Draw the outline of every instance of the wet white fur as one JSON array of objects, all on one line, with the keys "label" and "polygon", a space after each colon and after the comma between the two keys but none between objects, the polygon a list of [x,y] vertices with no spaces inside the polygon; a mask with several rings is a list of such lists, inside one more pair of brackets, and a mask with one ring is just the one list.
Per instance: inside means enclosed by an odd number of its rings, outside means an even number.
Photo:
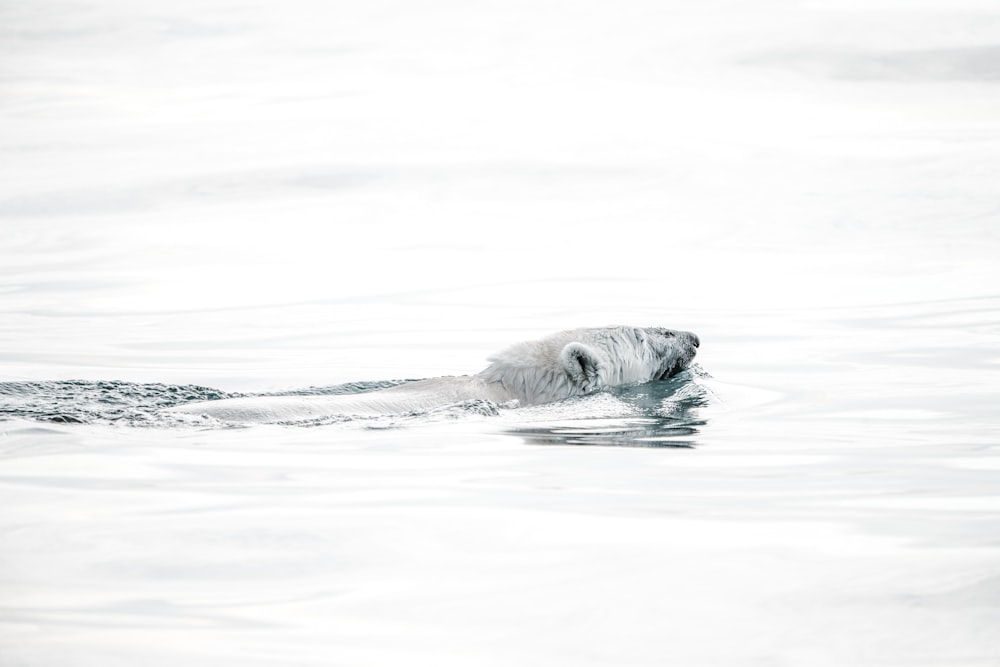
[{"label": "wet white fur", "polygon": [[372,392],[347,395],[237,398],[194,403],[178,407],[174,411],[208,416],[227,421],[252,422],[278,422],[341,415],[371,416],[424,410],[468,400],[484,399],[503,404],[534,405],[590,393],[603,388],[647,382],[686,367],[694,357],[697,339],[693,334],[665,329],[616,326],[564,331],[539,340],[518,343],[489,358],[490,366],[475,375],[437,378],[412,382]]}]

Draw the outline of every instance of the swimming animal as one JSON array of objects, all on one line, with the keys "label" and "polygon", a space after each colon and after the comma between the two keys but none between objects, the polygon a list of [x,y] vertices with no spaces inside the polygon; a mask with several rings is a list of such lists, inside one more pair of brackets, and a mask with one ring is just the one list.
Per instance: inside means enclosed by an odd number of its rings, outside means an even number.
[{"label": "swimming animal", "polygon": [[208,416],[225,421],[252,422],[277,422],[319,418],[337,415],[375,416],[425,410],[471,400],[487,400],[512,407],[541,404],[595,392],[607,388],[669,378],[687,368],[696,354],[700,339],[693,333],[654,327],[613,326],[567,330],[538,340],[518,343],[488,358],[489,366],[474,375],[442,377],[408,382],[395,386],[360,394],[311,396],[256,396],[197,402],[171,408],[175,412]]}]

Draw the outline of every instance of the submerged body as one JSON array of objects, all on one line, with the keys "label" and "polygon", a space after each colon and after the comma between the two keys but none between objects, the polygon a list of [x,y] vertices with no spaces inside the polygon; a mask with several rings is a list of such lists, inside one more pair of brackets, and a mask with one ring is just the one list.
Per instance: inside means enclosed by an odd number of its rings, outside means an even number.
[{"label": "submerged body", "polygon": [[417,381],[362,394],[324,396],[252,397],[200,402],[177,407],[175,411],[230,421],[278,422],[344,415],[372,416],[426,410],[470,400],[483,400],[519,406],[540,404],[590,393],[606,388],[666,379],[687,368],[694,357],[700,341],[693,333],[667,329],[617,326],[563,331],[539,340],[518,343],[489,358],[490,366],[475,375],[443,377]]}]

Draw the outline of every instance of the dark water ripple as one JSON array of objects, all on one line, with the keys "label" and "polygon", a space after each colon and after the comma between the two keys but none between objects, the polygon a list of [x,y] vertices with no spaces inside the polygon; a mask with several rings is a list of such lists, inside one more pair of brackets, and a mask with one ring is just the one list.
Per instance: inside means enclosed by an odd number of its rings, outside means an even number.
[{"label": "dark water ripple", "polygon": [[[704,421],[697,410],[710,402],[707,390],[696,381],[708,375],[695,367],[669,380],[622,388],[552,404],[516,411],[516,425],[503,430],[532,444],[593,445],[645,447],[691,447]],[[168,408],[191,402],[250,396],[307,396],[362,393],[396,385],[405,381],[358,382],[269,393],[235,393],[197,385],[146,384],[121,381],[47,381],[0,382],[0,422],[17,418],[59,424],[110,424],[144,427],[169,427],[192,423],[188,417],[164,412]],[[362,419],[366,428],[397,428],[417,423],[475,417],[494,417],[502,413],[501,407],[488,401],[472,400],[422,411]],[[296,426],[320,426],[355,421],[362,418],[345,415],[330,416],[287,423]]]},{"label": "dark water ripple", "polygon": [[133,425],[154,425],[162,422],[160,410],[192,401],[213,400],[238,396],[236,394],[196,385],[143,384],[120,381],[92,381],[71,380],[67,381],[0,382],[0,419],[22,418],[55,423],[121,423]]},{"label": "dark water ripple", "polygon": [[589,425],[584,421],[579,425],[545,426],[529,426],[510,429],[508,433],[520,436],[529,444],[546,445],[604,446],[661,448],[693,448],[696,444],[692,437],[700,431],[698,427],[706,425],[704,420],[693,420],[651,419],[626,419],[613,426]]},{"label": "dark water ripple", "polygon": [[253,393],[230,392],[197,385],[179,385],[117,381],[64,380],[60,381],[38,381],[0,382],[0,421],[19,418],[52,423],[79,424],[120,424],[134,426],[164,426],[181,421],[164,414],[164,409],[192,402],[251,396],[306,396],[362,393],[401,384],[404,380],[365,382],[354,382],[325,387],[313,387],[281,392]]}]

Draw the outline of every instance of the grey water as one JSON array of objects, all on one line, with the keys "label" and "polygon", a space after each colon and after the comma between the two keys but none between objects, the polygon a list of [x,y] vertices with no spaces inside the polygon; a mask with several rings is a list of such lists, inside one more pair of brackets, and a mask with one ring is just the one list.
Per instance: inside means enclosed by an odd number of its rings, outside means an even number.
[{"label": "grey water", "polygon": [[[41,0],[0,9],[0,665],[23,667],[139,665],[406,665],[983,666],[1000,664],[1000,209],[1000,90],[994,66],[1000,13],[990,2],[668,2],[402,3]],[[176,419],[164,408],[213,398],[365,392],[412,379],[478,372],[491,352],[560,330],[616,324],[671,327],[700,335],[696,365],[676,378],[518,410],[477,401],[406,414],[255,426]]]}]

